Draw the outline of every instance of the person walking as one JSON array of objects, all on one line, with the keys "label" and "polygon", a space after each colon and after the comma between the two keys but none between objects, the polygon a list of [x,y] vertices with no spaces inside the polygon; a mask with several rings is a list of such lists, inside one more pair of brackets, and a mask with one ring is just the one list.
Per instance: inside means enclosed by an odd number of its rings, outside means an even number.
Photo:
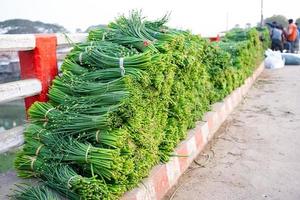
[{"label": "person walking", "polygon": [[279,25],[275,25],[272,30],[271,33],[271,40],[272,44],[271,45],[271,49],[276,51],[280,50],[282,53],[283,49],[283,38],[284,40],[283,31],[283,27]]},{"label": "person walking", "polygon": [[288,22],[289,24],[287,34],[287,40],[289,44],[290,48],[290,52],[293,53],[295,52],[295,45],[297,37],[297,31],[298,33],[297,26],[293,23],[293,19],[289,19]]},{"label": "person walking", "polygon": [[299,53],[299,47],[300,43],[299,45],[300,41],[300,28],[298,23],[295,23],[295,24],[297,28],[297,37],[295,41],[295,53]]},{"label": "person walking", "polygon": [[[297,26],[298,32],[299,34],[300,30],[300,26],[299,23],[296,22],[295,25]],[[300,38],[300,35],[297,36]]]}]

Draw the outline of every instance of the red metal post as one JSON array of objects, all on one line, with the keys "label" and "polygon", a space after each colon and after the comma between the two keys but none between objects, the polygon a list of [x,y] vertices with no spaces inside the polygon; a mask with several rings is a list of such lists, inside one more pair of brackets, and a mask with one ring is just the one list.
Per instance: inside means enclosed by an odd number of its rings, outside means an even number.
[{"label": "red metal post", "polygon": [[216,42],[220,41],[220,36],[218,35],[215,37],[211,37],[209,38],[211,42]]},{"label": "red metal post", "polygon": [[40,80],[42,85],[42,90],[40,94],[32,97],[25,98],[25,104],[26,110],[36,101],[44,102],[48,100],[47,93],[53,79],[58,73],[56,54],[56,50],[57,40],[56,36],[53,34],[38,34],[35,35],[36,41],[36,46],[33,50],[27,51],[19,51],[19,55],[21,72],[21,79],[36,78]]}]

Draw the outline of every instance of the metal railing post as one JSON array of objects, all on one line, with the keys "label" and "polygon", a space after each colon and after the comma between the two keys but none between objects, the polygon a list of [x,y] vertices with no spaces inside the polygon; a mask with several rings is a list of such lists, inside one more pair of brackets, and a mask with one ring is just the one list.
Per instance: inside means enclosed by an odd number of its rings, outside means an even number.
[{"label": "metal railing post", "polygon": [[26,111],[35,101],[39,101],[44,102],[48,100],[47,93],[52,81],[58,73],[56,53],[57,38],[55,34],[48,35],[42,34],[35,34],[36,46],[33,50],[25,51],[18,51],[20,62],[21,79],[35,78],[39,79],[42,85],[42,89],[41,94],[30,97],[25,98],[25,103]]}]

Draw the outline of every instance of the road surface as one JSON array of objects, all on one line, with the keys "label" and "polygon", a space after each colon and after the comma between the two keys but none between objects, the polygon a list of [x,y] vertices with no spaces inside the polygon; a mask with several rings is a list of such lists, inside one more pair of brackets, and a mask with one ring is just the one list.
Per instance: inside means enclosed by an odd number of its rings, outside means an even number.
[{"label": "road surface", "polygon": [[214,139],[198,157],[192,165],[185,174],[179,181],[178,185],[173,189],[165,199],[180,200],[295,200],[300,200],[300,66],[288,66],[284,68],[273,70],[265,70],[251,89],[244,100],[235,110],[224,123],[216,134]]}]

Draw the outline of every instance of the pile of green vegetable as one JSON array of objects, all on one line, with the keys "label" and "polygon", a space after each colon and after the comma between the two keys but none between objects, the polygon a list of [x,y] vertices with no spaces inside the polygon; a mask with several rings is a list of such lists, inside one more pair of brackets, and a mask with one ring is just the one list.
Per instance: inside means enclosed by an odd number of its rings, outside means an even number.
[{"label": "pile of green vegetable", "polygon": [[41,197],[36,199],[57,199],[61,198],[74,199],[116,199],[139,183],[149,172],[154,165],[168,160],[177,144],[186,137],[187,130],[195,125],[209,109],[211,104],[222,99],[242,83],[253,71],[262,57],[264,47],[259,38],[259,32],[254,29],[233,31],[228,33],[222,42],[214,44],[205,39],[188,32],[169,28],[166,24],[168,16],[155,21],[149,21],[142,17],[140,12],[134,11],[127,17],[121,16],[105,28],[91,30],[87,42],[75,45],[64,61],[61,75],[55,78],[49,91],[49,102],[35,102],[28,111],[30,121],[25,131],[25,143],[22,151],[18,153],[15,164],[18,175],[24,178],[36,177],[43,182],[42,186],[32,187],[20,187],[12,197],[19,200],[39,192]]}]

